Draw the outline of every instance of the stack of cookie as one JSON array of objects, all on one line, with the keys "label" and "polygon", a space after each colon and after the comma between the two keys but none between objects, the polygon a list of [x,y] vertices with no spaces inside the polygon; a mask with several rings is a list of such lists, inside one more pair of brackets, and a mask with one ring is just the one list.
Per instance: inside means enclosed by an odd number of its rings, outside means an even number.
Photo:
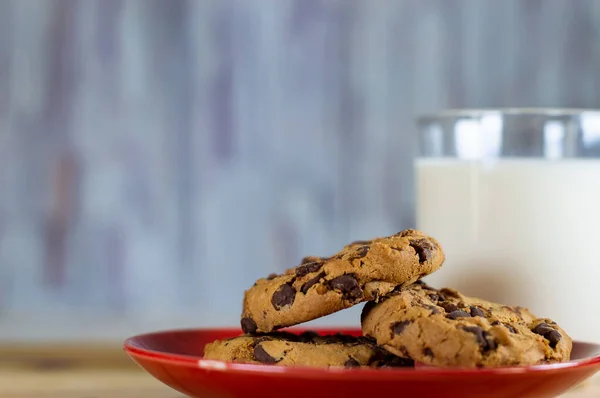
[{"label": "stack of cookie", "polygon": [[[548,319],[539,319],[525,308],[502,305],[466,296],[453,289],[434,289],[419,280],[440,268],[444,260],[444,253],[439,243],[432,237],[411,229],[392,236],[349,244],[331,258],[308,257],[298,266],[283,273],[258,280],[245,294],[241,324],[244,335],[208,344],[205,348],[205,358],[209,359],[290,366],[321,366],[369,367],[412,366],[416,362],[434,366],[455,367],[494,367],[567,361],[570,356],[572,340],[555,322]],[[324,337],[310,331],[299,335],[276,330],[331,314],[365,301],[361,319],[363,336],[357,337],[338,334]]]}]

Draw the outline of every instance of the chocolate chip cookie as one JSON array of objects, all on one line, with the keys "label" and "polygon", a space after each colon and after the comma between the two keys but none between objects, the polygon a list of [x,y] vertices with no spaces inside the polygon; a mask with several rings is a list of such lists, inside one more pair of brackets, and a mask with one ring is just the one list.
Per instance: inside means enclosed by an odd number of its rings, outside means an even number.
[{"label": "chocolate chip cookie", "polygon": [[373,341],[364,337],[354,337],[340,334],[336,335],[321,336],[314,332],[305,332],[299,335],[289,333],[275,332],[270,334],[260,335],[244,335],[224,340],[219,340],[206,345],[204,359],[289,366],[334,367],[409,367],[414,365],[413,361],[396,356],[375,345]]},{"label": "chocolate chip cookie", "polygon": [[496,367],[560,362],[569,360],[572,347],[572,339],[551,319],[538,318],[525,308],[502,305],[463,295],[455,290],[449,289],[438,290],[420,282],[390,294],[379,303],[367,303],[362,314],[362,330],[365,335],[375,338],[378,344],[397,355],[411,358],[418,362],[440,367]]},{"label": "chocolate chip cookie", "polygon": [[416,230],[405,230],[393,236],[352,243],[333,256],[328,258],[312,257],[305,258],[302,264],[288,270],[283,275],[272,275],[267,278],[260,279],[245,293],[241,323],[244,333],[266,332],[312,320],[324,316],[365,301],[376,300],[393,290],[396,286],[410,284],[422,277],[439,269],[444,259],[444,253],[436,240]]}]

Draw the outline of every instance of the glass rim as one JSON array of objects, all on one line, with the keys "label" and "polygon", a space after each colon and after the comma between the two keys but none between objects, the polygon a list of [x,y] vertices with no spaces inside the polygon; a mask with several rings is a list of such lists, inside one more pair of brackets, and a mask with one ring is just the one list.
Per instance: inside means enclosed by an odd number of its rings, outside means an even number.
[{"label": "glass rim", "polygon": [[559,117],[563,116],[572,117],[584,114],[600,114],[600,109],[588,108],[532,107],[515,107],[511,108],[467,108],[447,109],[436,112],[422,114],[417,116],[416,120],[418,124],[446,119],[467,118],[478,118],[492,114],[508,115],[518,116],[521,115],[538,116]]}]

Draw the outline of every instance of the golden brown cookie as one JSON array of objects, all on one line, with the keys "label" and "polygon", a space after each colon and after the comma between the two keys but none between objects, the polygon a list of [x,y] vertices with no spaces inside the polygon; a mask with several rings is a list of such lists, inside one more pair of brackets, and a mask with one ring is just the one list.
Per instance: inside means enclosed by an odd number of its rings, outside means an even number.
[{"label": "golden brown cookie", "polygon": [[411,360],[400,358],[375,345],[372,340],[362,337],[354,337],[340,334],[336,335],[320,336],[314,332],[306,332],[299,335],[289,333],[276,332],[264,335],[244,335],[225,340],[221,340],[208,344],[205,348],[205,359],[250,363],[271,364],[285,366],[340,367],[407,367],[415,365]]},{"label": "golden brown cookie", "polygon": [[528,309],[503,305],[463,295],[455,290],[449,289],[438,290],[419,282],[393,293],[379,303],[368,303],[363,310],[362,321],[363,334],[375,338],[378,344],[397,355],[411,358],[418,362],[441,367],[496,367],[560,362],[569,360],[573,341],[556,323],[548,319],[535,317]]},{"label": "golden brown cookie", "polygon": [[391,291],[398,285],[410,284],[418,279],[439,269],[444,259],[444,253],[436,240],[418,231],[412,230],[405,230],[393,236],[358,242],[348,245],[334,256],[327,258],[307,257],[300,266],[287,270],[283,275],[272,275],[267,278],[260,279],[245,293],[241,323],[244,333],[266,332],[312,320],[335,312],[365,301],[375,300]]}]

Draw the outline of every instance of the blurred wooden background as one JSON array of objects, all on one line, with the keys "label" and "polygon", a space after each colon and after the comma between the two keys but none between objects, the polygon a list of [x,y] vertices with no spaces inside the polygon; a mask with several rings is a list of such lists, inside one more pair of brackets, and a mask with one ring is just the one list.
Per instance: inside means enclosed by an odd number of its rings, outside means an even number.
[{"label": "blurred wooden background", "polygon": [[[242,293],[256,277],[295,265],[304,254],[328,254],[350,240],[396,232],[413,224],[412,158],[414,154],[414,115],[449,107],[540,106],[600,107],[600,1],[590,0],[87,0],[0,0],[0,339],[118,338],[132,332],[181,326],[237,324]],[[339,314],[333,321],[354,324],[357,311]]]}]

